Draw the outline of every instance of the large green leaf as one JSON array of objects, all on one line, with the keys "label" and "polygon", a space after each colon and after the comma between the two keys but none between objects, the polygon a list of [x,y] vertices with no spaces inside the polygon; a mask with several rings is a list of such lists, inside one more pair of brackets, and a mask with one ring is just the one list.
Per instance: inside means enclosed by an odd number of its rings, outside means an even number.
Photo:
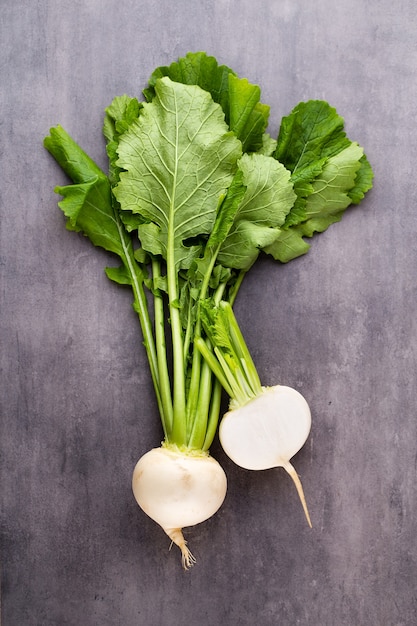
[{"label": "large green leaf", "polygon": [[[114,192],[123,210],[140,214],[147,223],[140,228],[143,247],[154,254],[160,254],[178,269],[188,267],[194,252],[188,244],[193,239],[210,234],[215,220],[219,200],[225,193],[233,178],[241,152],[241,144],[228,129],[220,106],[213,101],[209,93],[194,85],[190,86],[171,81],[167,76],[156,81],[155,88],[156,97],[149,103],[145,103],[139,117],[120,138],[118,150],[119,158],[118,165],[124,170]],[[195,254],[199,251],[196,245]]]},{"label": "large green leaf", "polygon": [[210,93],[214,101],[220,104],[223,110],[226,121],[230,128],[242,142],[244,151],[257,151],[264,148],[264,135],[268,124],[270,109],[268,105],[260,103],[260,88],[256,85],[251,84],[247,79],[238,77],[233,70],[224,65],[219,65],[216,59],[203,52],[190,53],[170,65],[157,68],[150,77],[148,87],[144,91],[145,96],[150,102],[155,95],[155,86],[158,79],[165,76],[169,77],[173,81],[189,85],[197,85]]}]

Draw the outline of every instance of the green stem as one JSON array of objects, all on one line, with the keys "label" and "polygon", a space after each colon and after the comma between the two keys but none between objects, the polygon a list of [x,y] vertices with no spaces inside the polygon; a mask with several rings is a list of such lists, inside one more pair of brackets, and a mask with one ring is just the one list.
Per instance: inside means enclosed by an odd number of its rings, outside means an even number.
[{"label": "green stem", "polygon": [[[230,397],[235,400],[240,404],[244,404],[247,397],[246,391],[242,384],[241,379],[239,376],[239,369],[234,368],[234,370],[230,367],[226,359],[223,354],[222,350],[216,346],[214,349],[214,352],[217,358],[226,377],[232,391]],[[236,366],[236,363],[233,364]]]},{"label": "green stem", "polygon": [[[202,390],[207,384],[208,374],[211,379],[211,373],[209,368],[205,367],[202,372],[201,360],[202,356],[199,350],[194,349],[193,353],[191,369],[191,378],[187,404],[187,421],[191,430],[190,446],[195,447],[196,436],[192,434],[197,432],[201,434],[203,429],[206,430],[210,399],[210,395],[202,394]],[[199,307],[200,302],[206,298],[207,293],[211,276],[216,260],[219,249],[219,247],[213,252],[201,285],[197,307]],[[202,328],[200,316],[197,312],[197,317],[194,330],[194,337],[200,337]],[[203,436],[201,443],[205,440]],[[209,382],[211,387],[211,380]]]},{"label": "green stem", "polygon": [[234,285],[230,288],[229,293],[228,301],[232,307],[234,303],[239,290],[244,278],[246,275],[246,270],[241,270]]},{"label": "green stem", "polygon": [[212,443],[216,433],[219,420],[222,392],[222,387],[219,381],[215,379],[211,396],[211,402],[209,416],[206,430],[206,434],[204,442],[202,448],[202,450],[208,451]]},{"label": "green stem", "polygon": [[201,337],[195,339],[195,346],[201,353],[205,361],[207,362],[216,378],[219,380],[222,386],[230,397],[234,397],[234,392],[229,382],[227,375],[222,368],[217,358],[210,349],[207,344]]},{"label": "green stem", "polygon": [[255,395],[261,392],[261,383],[254,363],[242,333],[235,317],[230,303],[226,302],[220,303],[220,307],[227,312],[230,326],[230,338],[235,350],[240,363],[242,364],[242,373],[243,373]]},{"label": "green stem", "polygon": [[160,262],[153,258],[152,261],[152,272],[154,288],[154,309],[155,335],[159,381],[161,401],[163,409],[161,417],[165,437],[169,442],[172,429],[173,415],[173,411],[170,379],[168,370],[166,344],[165,329],[164,306],[163,299],[159,292],[157,282],[161,275]]},{"label": "green stem", "polygon": [[[205,314],[209,316],[209,322],[204,326],[213,347],[211,351],[208,345],[200,340],[196,342],[196,346],[209,366],[232,400],[238,405],[242,405],[262,392],[262,388],[256,368],[234,315],[231,303],[224,301],[205,309]],[[224,338],[229,338],[226,342],[217,342],[217,333]]]},{"label": "green stem", "polygon": [[119,234],[122,247],[124,253],[123,260],[125,265],[128,270],[134,297],[134,308],[138,316],[142,332],[143,342],[146,352],[158,406],[162,422],[164,424],[165,413],[162,399],[158,367],[158,361],[152,325],[149,313],[147,300],[143,284],[143,274],[134,257],[131,239],[127,238],[125,230],[121,223],[117,208],[114,205],[112,200],[112,208],[115,221]]},{"label": "green stem", "polygon": [[202,449],[206,437],[207,425],[209,416],[209,412],[212,388],[212,373],[207,363],[203,362],[201,370],[199,393],[197,406],[193,422],[193,426],[188,444],[189,447],[193,449]]},{"label": "green stem", "polygon": [[180,445],[186,445],[186,413],[185,390],[185,377],[183,347],[183,337],[180,313],[178,306],[178,277],[175,259],[174,220],[172,215],[169,220],[167,254],[167,277],[169,313],[171,328],[173,356],[173,415],[171,435],[171,442]]},{"label": "green stem", "polygon": [[157,358],[152,326],[147,307],[147,301],[142,282],[138,281],[136,276],[134,276],[132,282],[135,306],[134,307],[140,322],[143,338],[143,342],[146,352],[150,369],[151,376],[157,400],[158,406],[161,416],[164,415],[157,362]]},{"label": "green stem", "polygon": [[183,346],[183,351],[184,371],[187,371],[188,361],[190,346],[192,338],[193,325],[192,316],[192,300],[190,295],[189,304],[187,314],[187,324],[184,337]]}]

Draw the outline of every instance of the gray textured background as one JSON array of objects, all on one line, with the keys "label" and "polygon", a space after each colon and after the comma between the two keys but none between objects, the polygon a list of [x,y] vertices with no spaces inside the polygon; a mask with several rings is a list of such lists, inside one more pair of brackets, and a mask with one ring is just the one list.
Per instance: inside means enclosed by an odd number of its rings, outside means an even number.
[{"label": "gray textured background", "polygon": [[[2,600],[3,626],[275,626],[413,626],[417,624],[416,457],[416,239],[417,5],[414,0],[350,0],[346,2],[299,0],[181,0],[177,2],[94,0],[2,0],[0,17],[1,179],[1,380]],[[205,50],[263,88],[263,101],[272,105],[271,132],[275,134],[280,120],[300,99],[325,98],[345,117],[348,135],[364,145],[375,172],[375,186],[364,202],[315,240],[310,254],[283,267],[265,259],[254,268],[242,287],[236,310],[265,384],[280,382],[300,388],[311,404],[314,423],[309,441],[294,461],[304,483],[314,527],[309,530],[290,480],[281,470],[252,473],[235,468],[216,445],[211,449],[228,474],[230,492],[218,515],[186,533],[199,564],[183,574],[177,549],[170,551],[166,535],[135,505],[130,489],[131,470],[138,457],[161,440],[158,416],[129,292],[107,282],[102,268],[112,260],[80,236],[66,232],[53,187],[67,181],[41,144],[50,127],[60,122],[102,167],[107,166],[101,132],[103,110],[117,94],[139,95],[153,69],[190,51]]]}]

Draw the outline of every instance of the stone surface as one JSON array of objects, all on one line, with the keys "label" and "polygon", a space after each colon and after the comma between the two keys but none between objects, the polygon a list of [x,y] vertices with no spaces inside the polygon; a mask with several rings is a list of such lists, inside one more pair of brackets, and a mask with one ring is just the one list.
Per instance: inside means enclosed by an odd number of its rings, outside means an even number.
[{"label": "stone surface", "polygon": [[[3,0],[1,12],[1,191],[1,372],[2,612],[4,626],[219,626],[412,626],[417,623],[416,474],[417,193],[415,184],[417,100],[416,3],[412,0],[396,4],[389,1],[267,0],[260,4],[248,0],[162,1],[66,0],[34,2]],[[181,571],[179,555],[160,529],[137,508],[130,491],[131,470],[138,457],[161,440],[156,407],[129,293],[109,283],[102,270],[111,260],[82,237],[67,232],[52,188],[66,179],[41,145],[49,127],[60,122],[102,167],[106,164],[101,128],[103,111],[115,94],[139,94],[152,70],[191,50],[205,50],[263,87],[263,101],[272,104],[271,132],[276,134],[280,120],[300,99],[325,98],[345,117],[348,134],[364,146],[375,171],[375,186],[363,204],[315,240],[310,255],[281,267],[266,258],[253,268],[242,287],[236,310],[265,384],[280,382],[297,387],[310,401],[314,423],[310,439],[293,461],[302,479],[314,526],[309,530],[290,480],[281,470],[254,473],[237,469],[215,444],[212,451],[228,473],[229,493],[222,510],[209,521],[186,532],[199,564],[186,574]]]}]

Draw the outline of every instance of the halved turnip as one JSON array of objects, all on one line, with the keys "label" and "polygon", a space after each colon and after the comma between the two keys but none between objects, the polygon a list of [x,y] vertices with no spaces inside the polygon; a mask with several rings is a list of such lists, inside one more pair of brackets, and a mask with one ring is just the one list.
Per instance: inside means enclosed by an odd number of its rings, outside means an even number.
[{"label": "halved turnip", "polygon": [[278,386],[262,388],[262,393],[242,406],[229,410],[224,416],[220,424],[219,433],[221,444],[226,453],[237,465],[250,470],[261,470],[277,467],[283,467],[291,477],[295,484],[308,522],[311,527],[311,520],[309,515],[301,482],[290,460],[301,448],[307,439],[311,428],[311,413],[307,402],[299,392],[288,386],[276,385]]}]

